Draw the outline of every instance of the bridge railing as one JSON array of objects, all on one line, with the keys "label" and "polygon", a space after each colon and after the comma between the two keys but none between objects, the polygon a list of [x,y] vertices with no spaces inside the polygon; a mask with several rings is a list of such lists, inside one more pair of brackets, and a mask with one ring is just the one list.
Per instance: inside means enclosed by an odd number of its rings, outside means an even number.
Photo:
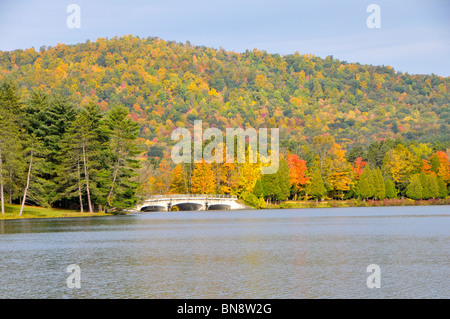
[{"label": "bridge railing", "polygon": [[172,199],[191,198],[214,198],[233,199],[237,199],[236,195],[215,194],[169,194],[165,195],[150,195],[147,199],[147,200],[168,199]]}]

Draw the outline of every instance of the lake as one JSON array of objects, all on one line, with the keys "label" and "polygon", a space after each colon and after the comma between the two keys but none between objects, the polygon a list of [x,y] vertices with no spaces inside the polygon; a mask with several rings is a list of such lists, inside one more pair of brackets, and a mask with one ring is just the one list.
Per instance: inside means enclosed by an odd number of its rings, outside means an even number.
[{"label": "lake", "polygon": [[[270,298],[450,298],[450,221],[449,206],[414,206],[405,207],[327,208],[303,209],[141,213],[123,216],[77,218],[0,220],[0,298]],[[78,264],[80,271],[80,288],[69,288],[66,280],[73,274],[66,271],[70,264]],[[380,288],[368,288],[367,278],[373,274],[366,269],[371,263],[379,266]]]}]

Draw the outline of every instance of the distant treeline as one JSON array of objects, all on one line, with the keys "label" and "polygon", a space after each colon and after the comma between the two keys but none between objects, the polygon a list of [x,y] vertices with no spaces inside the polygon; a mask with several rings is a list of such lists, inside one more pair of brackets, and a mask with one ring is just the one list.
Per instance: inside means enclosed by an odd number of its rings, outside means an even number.
[{"label": "distant treeline", "polygon": [[416,75],[395,71],[392,67],[349,63],[330,56],[323,58],[308,54],[295,53],[286,55],[272,54],[255,49],[239,53],[182,43],[178,43],[152,37],[144,38],[130,35],[108,39],[102,38],[73,45],[59,44],[53,47],[0,52],[0,78],[10,78],[18,83],[24,98],[28,99],[35,88],[58,93],[79,106],[94,102],[104,111],[118,104],[127,107],[130,114],[141,126],[138,142],[147,152],[147,157],[160,156],[171,148],[170,134],[177,126],[190,128],[195,118],[223,130],[227,127],[280,128],[280,138],[285,141],[306,141],[311,143],[313,137],[328,133],[349,150],[356,142],[367,146],[372,142],[387,139],[432,143],[439,141],[449,147],[450,135],[450,78],[434,75]]},{"label": "distant treeline", "polygon": [[413,199],[426,199],[447,198],[450,181],[449,158],[449,150],[438,150],[425,143],[396,141],[388,139],[380,142],[374,142],[366,149],[361,146],[354,147],[348,152],[329,135],[321,135],[314,138],[312,144],[283,149],[279,158],[279,170],[273,174],[261,174],[261,163],[225,163],[226,146],[224,144],[224,164],[209,163],[180,164],[174,166],[171,160],[147,161],[142,173],[144,178],[138,193],[144,198],[148,195],[155,194],[181,193],[218,194],[236,194],[252,206],[263,207],[268,203],[296,199],[308,200],[341,199],[381,200],[407,197]]}]

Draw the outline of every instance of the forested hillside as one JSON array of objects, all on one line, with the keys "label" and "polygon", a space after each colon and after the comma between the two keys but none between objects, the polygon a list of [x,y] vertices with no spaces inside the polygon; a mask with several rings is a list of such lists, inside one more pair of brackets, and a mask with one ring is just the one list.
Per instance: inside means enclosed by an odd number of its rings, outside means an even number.
[{"label": "forested hillside", "polygon": [[170,144],[170,133],[177,127],[189,127],[195,118],[202,119],[206,126],[229,127],[280,127],[281,140],[312,141],[313,136],[328,133],[349,148],[357,142],[364,145],[387,138],[429,142],[449,140],[450,117],[449,98],[449,78],[432,75],[410,75],[397,72],[389,66],[361,65],[337,60],[330,56],[324,59],[307,54],[277,55],[255,50],[240,54],[215,49],[165,41],[157,38],[141,39],[130,35],[121,38],[105,39],[74,45],[58,45],[54,47],[42,47],[37,53],[34,49],[0,52],[0,77],[12,78],[19,84],[25,99],[36,86],[45,91],[59,92],[77,105],[86,105],[93,100],[104,110],[115,104],[124,104],[141,126],[139,143],[145,146],[150,156],[161,155],[166,143]]}]

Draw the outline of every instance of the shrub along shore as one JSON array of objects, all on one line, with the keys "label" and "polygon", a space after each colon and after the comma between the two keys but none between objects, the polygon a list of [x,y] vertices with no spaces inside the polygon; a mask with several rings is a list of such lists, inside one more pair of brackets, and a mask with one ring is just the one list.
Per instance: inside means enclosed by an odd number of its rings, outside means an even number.
[{"label": "shrub along shore", "polygon": [[334,200],[322,201],[317,203],[314,201],[286,201],[279,204],[270,204],[265,208],[323,208],[348,207],[369,207],[392,206],[415,206],[438,205],[450,205],[450,198],[441,199],[415,200],[407,198],[402,199],[395,199],[373,200],[368,200],[366,201],[357,199],[341,200]]},{"label": "shrub along shore", "polygon": [[[315,201],[286,201],[278,203],[274,203],[267,205],[265,209],[294,209],[317,208],[357,207],[369,207],[392,206],[415,206],[438,205],[450,205],[450,198],[442,199],[416,200],[405,198],[403,199],[387,199],[378,201],[376,200],[369,200],[365,201],[356,199],[344,200],[327,200],[316,203]],[[25,206],[24,211],[22,216],[19,216],[20,205],[6,205],[5,214],[0,216],[0,220],[17,219],[44,218],[88,217],[94,216],[99,217],[112,216],[117,214],[111,213],[98,212],[92,213],[86,212],[82,212],[66,209],[47,208],[32,206]]]}]

